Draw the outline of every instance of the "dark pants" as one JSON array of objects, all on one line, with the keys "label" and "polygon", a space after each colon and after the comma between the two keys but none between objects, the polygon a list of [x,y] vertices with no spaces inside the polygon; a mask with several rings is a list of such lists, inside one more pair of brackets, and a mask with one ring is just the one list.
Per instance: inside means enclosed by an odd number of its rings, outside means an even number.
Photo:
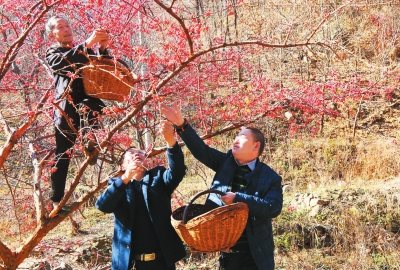
[{"label": "dark pants", "polygon": [[53,167],[55,170],[51,175],[51,186],[52,190],[51,199],[54,202],[60,202],[64,194],[68,169],[70,162],[70,156],[67,152],[67,150],[70,150],[75,143],[76,137],[72,130],[65,130],[61,131],[56,127],[55,133],[56,139],[56,144],[55,163]]},{"label": "dark pants", "polygon": [[258,270],[253,258],[251,252],[226,253],[221,252],[221,254],[219,260],[220,263],[219,270]]},{"label": "dark pants", "polygon": [[[62,118],[59,126],[55,130],[55,139],[56,143],[55,162],[53,166],[54,171],[51,175],[51,188],[52,192],[50,197],[53,202],[60,202],[64,195],[64,193],[70,160],[71,149],[74,146],[77,135],[70,128],[66,120]],[[93,111],[101,113],[101,109],[105,107],[105,104],[99,99],[92,99],[81,102],[86,105],[90,106],[91,110],[85,117],[81,119],[78,113],[72,105],[68,103],[66,105],[65,111],[69,116],[76,130],[79,130],[82,120],[86,120],[92,127],[97,127],[96,123],[97,119]],[[69,149],[70,153],[66,153]]]}]

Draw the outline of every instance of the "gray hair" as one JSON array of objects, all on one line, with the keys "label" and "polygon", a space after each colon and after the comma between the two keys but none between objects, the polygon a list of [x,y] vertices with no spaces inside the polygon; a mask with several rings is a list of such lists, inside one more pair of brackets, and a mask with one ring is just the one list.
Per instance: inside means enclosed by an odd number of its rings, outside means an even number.
[{"label": "gray hair", "polygon": [[69,23],[69,21],[63,17],[58,15],[54,16],[51,16],[53,17],[49,18],[45,25],[46,34],[49,35],[52,31],[56,25],[56,20],[61,19],[62,19]]}]

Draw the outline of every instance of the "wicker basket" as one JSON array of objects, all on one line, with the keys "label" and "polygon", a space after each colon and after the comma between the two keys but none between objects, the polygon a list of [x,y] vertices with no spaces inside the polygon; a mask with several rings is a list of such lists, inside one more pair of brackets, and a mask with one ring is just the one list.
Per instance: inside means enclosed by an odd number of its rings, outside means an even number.
[{"label": "wicker basket", "polygon": [[111,59],[103,57],[89,56],[90,63],[81,68],[81,74],[86,94],[93,97],[109,100],[120,101],[124,101],[125,97],[129,95],[132,88],[135,82],[134,74],[131,73],[128,68],[123,66],[121,62],[116,62]]},{"label": "wicker basket", "polygon": [[226,195],[223,192],[215,190],[206,190],[195,195],[188,205],[184,207],[183,216],[182,213],[182,207],[175,210],[172,215],[171,220],[173,226],[178,234],[185,243],[190,247],[192,252],[214,252],[227,250],[235,244],[243,232],[247,223],[248,213],[248,206],[244,203],[236,203],[211,209],[208,205],[193,205],[192,203],[200,196],[207,193],[216,193],[220,195]]}]

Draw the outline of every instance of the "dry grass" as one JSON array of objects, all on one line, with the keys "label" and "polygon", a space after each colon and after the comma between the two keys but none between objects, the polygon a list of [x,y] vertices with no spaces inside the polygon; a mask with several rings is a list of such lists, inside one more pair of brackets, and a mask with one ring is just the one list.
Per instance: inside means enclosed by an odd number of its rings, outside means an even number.
[{"label": "dry grass", "polygon": [[350,188],[342,189],[321,189],[314,192],[317,197],[321,191],[335,192],[339,195],[336,199],[332,199],[330,204],[320,208],[316,216],[309,216],[311,208],[290,207],[293,196],[292,192],[286,194],[285,205],[282,214],[274,221],[277,264],[284,269],[399,269],[400,255],[398,251],[400,242],[399,197],[398,178],[394,181],[372,185],[369,187],[365,185],[359,186],[354,185]]},{"label": "dry grass", "polygon": [[357,182],[365,182],[367,179],[380,180],[390,179],[397,175],[400,162],[396,157],[399,153],[399,147],[391,141],[385,139],[381,139],[376,138],[366,138],[359,141],[355,141],[350,139],[336,138],[323,138],[293,139],[288,142],[287,148],[282,147],[275,152],[273,156],[273,163],[270,165],[282,174],[285,184],[289,184],[300,189],[305,188],[311,181],[318,185],[331,185],[343,180],[350,183]]}]

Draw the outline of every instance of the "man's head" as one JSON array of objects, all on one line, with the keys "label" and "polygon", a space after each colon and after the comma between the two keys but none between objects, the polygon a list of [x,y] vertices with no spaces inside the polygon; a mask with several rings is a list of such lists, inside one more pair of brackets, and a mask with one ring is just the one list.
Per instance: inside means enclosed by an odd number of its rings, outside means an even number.
[{"label": "man's head", "polygon": [[54,38],[61,46],[71,45],[73,41],[73,32],[68,20],[60,16],[53,16],[46,22],[45,26],[46,32],[50,38]]},{"label": "man's head", "polygon": [[232,147],[232,153],[236,160],[241,164],[245,164],[255,159],[260,156],[264,149],[265,143],[264,135],[260,130],[255,128],[247,127],[240,132],[235,138]]},{"label": "man's head", "polygon": [[131,170],[135,172],[133,177],[137,180],[139,180],[143,177],[145,172],[146,172],[149,165],[149,160],[146,156],[145,152],[139,149],[134,148],[132,147],[133,148],[128,148],[122,156],[120,160],[120,169],[123,173],[127,170]]}]

